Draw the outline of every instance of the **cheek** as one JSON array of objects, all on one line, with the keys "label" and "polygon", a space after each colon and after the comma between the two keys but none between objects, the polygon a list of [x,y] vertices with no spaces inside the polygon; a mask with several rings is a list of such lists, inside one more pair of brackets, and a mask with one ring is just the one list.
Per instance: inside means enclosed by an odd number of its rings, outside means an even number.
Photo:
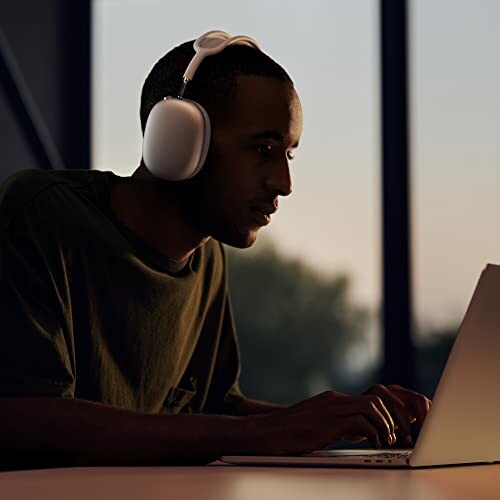
[{"label": "cheek", "polygon": [[241,214],[258,194],[258,181],[257,174],[258,168],[254,163],[247,150],[234,147],[227,147],[223,149],[219,147],[214,147],[209,155],[206,172],[204,182],[205,193],[208,204],[212,207],[212,211],[219,213],[224,213],[226,218],[231,218],[231,212]]}]

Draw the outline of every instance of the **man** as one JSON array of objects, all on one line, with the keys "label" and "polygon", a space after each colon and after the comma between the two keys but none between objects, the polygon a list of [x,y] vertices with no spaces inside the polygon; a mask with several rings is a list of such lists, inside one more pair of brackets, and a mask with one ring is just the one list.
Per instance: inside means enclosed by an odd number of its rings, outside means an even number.
[{"label": "man", "polygon": [[[397,386],[376,386],[361,396],[350,396],[329,391],[289,407],[248,399],[240,392],[238,350],[228,288],[223,243],[240,248],[249,247],[278,206],[278,197],[292,193],[289,165],[302,133],[302,110],[290,76],[268,56],[248,46],[232,46],[204,60],[184,96],[202,104],[211,118],[212,132],[209,154],[200,173],[186,181],[168,182],[151,175],[143,161],[129,179],[105,171],[23,171],[7,179],[0,190],[0,221],[2,227],[0,291],[3,323],[0,368],[0,437],[6,461],[21,464],[113,465],[208,463],[223,454],[274,454],[311,452],[339,439],[368,440],[377,447],[394,445],[397,431],[400,443],[411,446],[410,425],[420,426],[430,406],[428,398]],[[176,95],[183,73],[194,54],[192,40],[172,50],[155,64],[143,87],[140,113],[143,132],[152,107],[166,95]]]}]

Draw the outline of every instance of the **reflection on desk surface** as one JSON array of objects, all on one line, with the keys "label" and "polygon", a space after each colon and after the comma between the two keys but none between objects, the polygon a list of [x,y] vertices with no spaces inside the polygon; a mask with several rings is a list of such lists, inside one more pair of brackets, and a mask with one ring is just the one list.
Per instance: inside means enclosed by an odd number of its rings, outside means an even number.
[{"label": "reflection on desk surface", "polygon": [[277,500],[306,499],[407,500],[422,499],[429,500],[500,499],[500,465],[481,465],[411,470],[370,470],[339,468],[236,467],[215,462],[206,467],[133,467],[69,468],[4,472],[0,473],[0,497],[10,500],[20,499],[25,500],[90,500],[140,500],[163,500],[173,498],[215,500]]}]

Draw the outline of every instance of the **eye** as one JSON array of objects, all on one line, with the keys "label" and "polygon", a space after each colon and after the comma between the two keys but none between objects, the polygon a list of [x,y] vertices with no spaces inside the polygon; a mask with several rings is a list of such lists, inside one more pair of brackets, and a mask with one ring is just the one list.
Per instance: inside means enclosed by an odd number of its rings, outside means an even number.
[{"label": "eye", "polygon": [[[271,154],[273,149],[271,144],[260,144],[255,146],[256,151],[261,155],[266,157],[270,155]],[[287,153],[287,157],[290,161],[294,159],[295,159],[295,152],[293,151],[288,151]]]},{"label": "eye", "polygon": [[255,148],[258,153],[264,156],[268,156],[271,152],[272,150],[272,146],[268,144],[260,144],[255,146]]}]

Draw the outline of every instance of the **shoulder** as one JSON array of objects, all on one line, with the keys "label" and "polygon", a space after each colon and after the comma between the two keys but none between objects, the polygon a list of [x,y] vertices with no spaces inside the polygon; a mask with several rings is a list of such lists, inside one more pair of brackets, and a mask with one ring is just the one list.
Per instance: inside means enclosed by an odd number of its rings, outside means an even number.
[{"label": "shoulder", "polygon": [[68,188],[85,185],[92,181],[92,170],[55,170],[28,169],[19,171],[8,177],[0,184],[0,228],[7,228],[13,220],[29,211],[34,216],[42,217],[43,213],[47,213],[52,208],[61,211],[61,205],[58,199],[62,190],[68,192]]},{"label": "shoulder", "polygon": [[210,240],[205,244],[204,249],[205,254],[207,261],[215,265],[225,268],[226,264],[226,256],[223,244],[214,238],[210,238]]},{"label": "shoulder", "polygon": [[203,274],[205,279],[220,286],[226,282],[226,261],[225,252],[222,244],[218,241],[212,238],[210,238],[203,246],[201,250],[201,257],[200,262]]}]

